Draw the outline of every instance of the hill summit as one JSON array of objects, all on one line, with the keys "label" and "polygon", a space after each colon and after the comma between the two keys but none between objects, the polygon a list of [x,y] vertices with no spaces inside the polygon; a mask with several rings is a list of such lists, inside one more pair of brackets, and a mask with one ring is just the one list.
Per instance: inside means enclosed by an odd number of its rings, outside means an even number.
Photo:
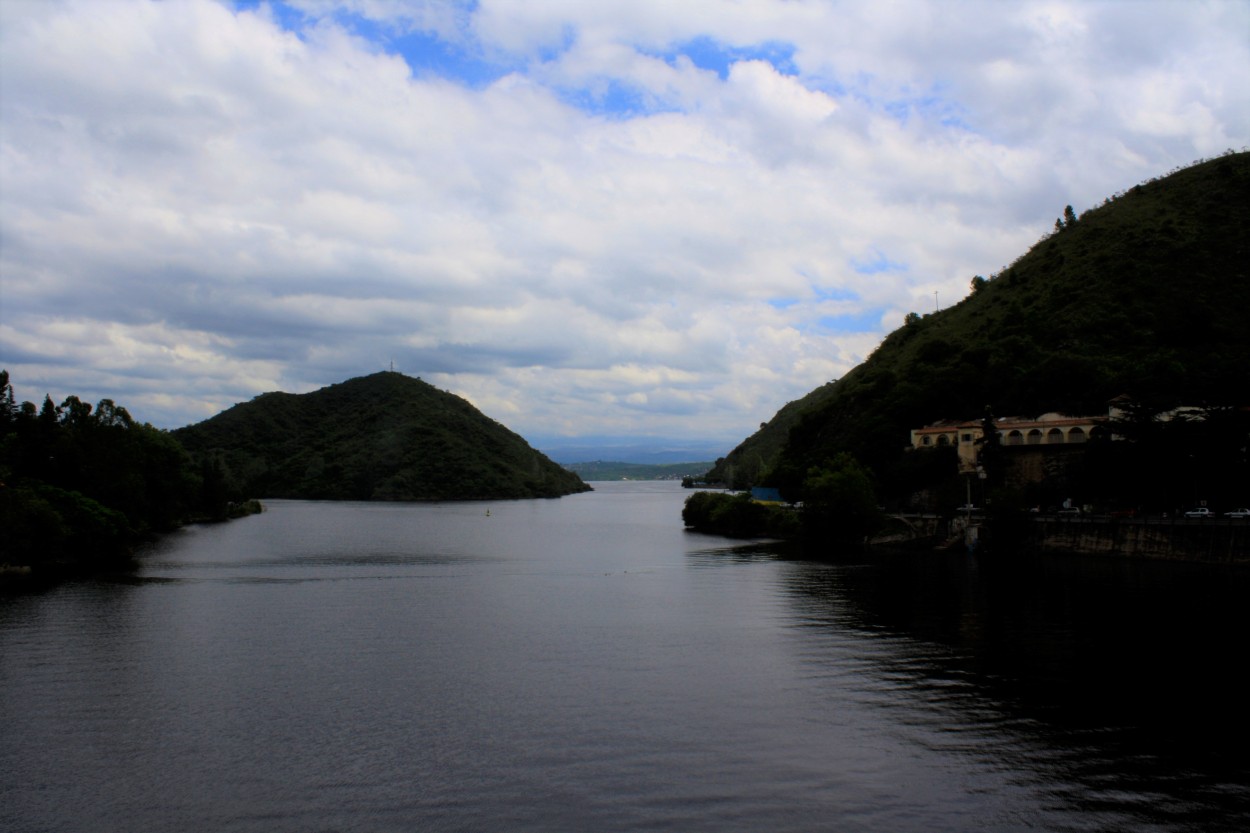
[{"label": "hill summit", "polygon": [[924,316],[913,313],[866,360],[842,377],[787,405],[715,466],[707,477],[742,488],[761,483],[782,485],[839,453],[848,452],[875,471],[885,490],[904,488],[909,430],[939,421],[978,419],[988,411],[998,415],[1106,414],[1109,402],[1122,395],[1161,411],[1183,405],[1250,405],[1250,276],[1250,152],[1230,153],[1137,185],[1078,216],[1070,207],[1029,251],[999,273],[971,278],[971,294],[955,306]]},{"label": "hill summit", "polygon": [[342,500],[446,500],[557,497],[591,489],[580,478],[529,446],[523,438],[486,416],[462,398],[397,372],[386,371],[352,379],[307,394],[265,393],[200,423],[176,430],[174,435],[204,466],[218,470],[230,491],[253,497]]}]

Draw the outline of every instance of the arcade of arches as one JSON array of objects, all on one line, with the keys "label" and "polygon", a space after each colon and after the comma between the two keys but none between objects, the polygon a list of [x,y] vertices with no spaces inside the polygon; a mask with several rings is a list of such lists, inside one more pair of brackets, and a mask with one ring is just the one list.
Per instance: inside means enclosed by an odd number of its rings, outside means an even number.
[{"label": "arcade of arches", "polygon": [[[1081,444],[1105,430],[1107,415],[1074,417],[1049,412],[1036,419],[1005,417],[994,421],[1002,446],[1047,446]],[[975,468],[977,445],[983,431],[980,420],[957,422],[941,422],[910,431],[913,449],[952,446],[957,448],[961,470]]]}]

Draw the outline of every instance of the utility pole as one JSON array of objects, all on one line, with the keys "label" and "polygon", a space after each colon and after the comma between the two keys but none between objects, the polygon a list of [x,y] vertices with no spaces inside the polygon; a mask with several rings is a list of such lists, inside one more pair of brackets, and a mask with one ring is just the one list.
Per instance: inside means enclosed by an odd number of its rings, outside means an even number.
[{"label": "utility pole", "polygon": [[934,291],[935,301],[935,312],[940,310],[938,303],[938,291],[936,290]]}]

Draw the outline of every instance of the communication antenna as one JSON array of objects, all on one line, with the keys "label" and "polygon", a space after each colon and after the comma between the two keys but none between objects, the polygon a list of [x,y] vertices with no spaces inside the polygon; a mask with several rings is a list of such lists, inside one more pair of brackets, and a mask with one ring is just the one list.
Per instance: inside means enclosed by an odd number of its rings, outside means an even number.
[{"label": "communication antenna", "polygon": [[394,372],[394,363],[392,358],[390,361],[390,372]]},{"label": "communication antenna", "polygon": [[938,303],[938,291],[936,290],[934,291],[935,301],[935,312],[940,310]]}]

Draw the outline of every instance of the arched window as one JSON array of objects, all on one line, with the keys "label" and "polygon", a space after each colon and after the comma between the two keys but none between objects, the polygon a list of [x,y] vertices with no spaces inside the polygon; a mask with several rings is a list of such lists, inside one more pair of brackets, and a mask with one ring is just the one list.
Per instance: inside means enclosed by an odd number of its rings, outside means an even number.
[{"label": "arched window", "polygon": [[1064,436],[1062,430],[1056,427],[1049,430],[1046,435],[1046,440],[1047,444],[1062,444],[1064,441]]},{"label": "arched window", "polygon": [[943,434],[938,436],[938,442],[937,440],[939,446],[945,446],[949,445],[949,440],[947,435]]},{"label": "arched window", "polygon": [[1030,445],[1034,445],[1041,444],[1042,440],[1042,433],[1040,429],[1035,428],[1030,431],[1027,436],[1027,443]]},{"label": "arched window", "polygon": [[1067,442],[1072,443],[1082,443],[1086,441],[1087,437],[1085,432],[1080,426],[1071,428],[1067,437]]},{"label": "arched window", "polygon": [[1006,434],[1005,444],[1009,446],[1016,446],[1024,444],[1024,436],[1018,429],[1014,429]]}]

